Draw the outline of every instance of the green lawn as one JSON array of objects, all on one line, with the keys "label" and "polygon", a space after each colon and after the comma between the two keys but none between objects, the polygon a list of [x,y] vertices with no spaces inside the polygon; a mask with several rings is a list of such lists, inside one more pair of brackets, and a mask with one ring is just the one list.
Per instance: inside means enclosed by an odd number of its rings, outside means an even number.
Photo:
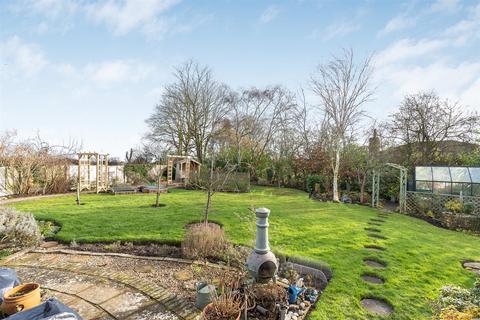
[{"label": "green lawn", "polygon": [[[380,229],[388,239],[372,241],[364,229],[369,219],[376,216],[377,211],[363,206],[325,203],[309,200],[306,193],[297,190],[268,188],[254,188],[250,194],[215,194],[211,218],[224,224],[228,236],[235,242],[251,245],[254,235],[253,215],[247,208],[264,206],[271,209],[270,247],[288,254],[302,255],[323,260],[329,263],[334,271],[334,277],[321,299],[311,319],[377,319],[366,314],[359,302],[362,297],[380,297],[390,302],[396,309],[390,319],[427,319],[431,317],[429,304],[441,286],[448,284],[473,286],[474,275],[461,267],[460,261],[464,259],[480,259],[480,237],[436,228],[423,221],[399,214],[392,215]],[[151,208],[155,195],[82,195],[83,206],[76,206],[74,196],[66,196],[21,202],[13,204],[18,210],[34,212],[37,218],[54,220],[63,226],[57,236],[59,240],[72,241],[154,240],[164,242],[182,240],[185,223],[201,218],[205,196],[204,192],[175,190],[161,197],[166,206],[161,208]],[[362,273],[373,270],[363,265],[362,260],[370,255],[388,262],[387,269],[375,272],[386,279],[385,285],[370,285],[359,279]],[[387,251],[371,254],[364,248],[364,244],[378,243],[386,247]]]}]

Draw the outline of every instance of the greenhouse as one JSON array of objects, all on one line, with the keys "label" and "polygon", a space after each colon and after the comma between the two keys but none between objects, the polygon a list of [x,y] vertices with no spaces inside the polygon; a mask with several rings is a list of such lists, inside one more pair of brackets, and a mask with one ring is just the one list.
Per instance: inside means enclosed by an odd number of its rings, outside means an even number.
[{"label": "greenhouse", "polygon": [[476,196],[480,197],[480,167],[457,167],[435,166],[417,166],[415,169],[415,174],[414,178],[415,184],[415,190],[419,192],[425,192],[439,194],[449,194],[467,196]]}]

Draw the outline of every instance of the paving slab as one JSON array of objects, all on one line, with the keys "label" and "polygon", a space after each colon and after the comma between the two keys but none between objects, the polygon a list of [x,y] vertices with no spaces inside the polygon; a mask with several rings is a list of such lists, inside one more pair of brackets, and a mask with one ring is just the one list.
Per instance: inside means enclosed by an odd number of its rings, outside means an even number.
[{"label": "paving slab", "polygon": [[176,320],[179,318],[174,314],[166,310],[165,309],[162,305],[158,304],[149,307],[135,314],[134,314],[127,318],[127,320]]},{"label": "paving slab", "polygon": [[93,286],[98,281],[93,277],[67,272],[52,270],[43,270],[43,272],[38,272],[38,270],[31,268],[17,268],[17,272],[22,282],[35,282],[39,283],[41,287],[63,292],[68,292],[72,294],[76,294],[87,289],[88,288]]},{"label": "paving slab", "polygon": [[148,305],[154,303],[154,301],[142,294],[138,292],[133,292],[129,291],[131,292],[126,292],[116,297],[109,300],[100,306],[119,319],[123,319],[134,312],[142,309]]},{"label": "paving slab", "polygon": [[97,282],[92,286],[76,294],[80,297],[92,303],[101,304],[111,299],[124,293],[126,288],[111,283],[110,285],[101,284]]},{"label": "paving slab", "polygon": [[[102,310],[84,300],[79,298],[75,298],[74,300],[70,301],[67,305],[77,312],[79,314],[86,320],[93,319],[97,319],[100,317],[108,316],[109,315]],[[111,317],[108,318],[112,319]]]}]

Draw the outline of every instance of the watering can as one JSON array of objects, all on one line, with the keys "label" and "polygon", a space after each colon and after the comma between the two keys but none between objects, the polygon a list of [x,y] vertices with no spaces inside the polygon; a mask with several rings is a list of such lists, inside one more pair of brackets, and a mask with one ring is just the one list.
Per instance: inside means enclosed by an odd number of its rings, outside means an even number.
[{"label": "watering can", "polygon": [[294,304],[297,300],[300,294],[301,295],[305,290],[305,288],[300,288],[293,285],[289,285],[288,292],[288,301],[290,304]]},{"label": "watering can", "polygon": [[199,284],[198,282],[196,289],[197,293],[196,300],[196,307],[202,310],[205,306],[212,302],[212,293],[213,295],[216,289],[214,285],[210,285],[204,282],[200,282]]}]

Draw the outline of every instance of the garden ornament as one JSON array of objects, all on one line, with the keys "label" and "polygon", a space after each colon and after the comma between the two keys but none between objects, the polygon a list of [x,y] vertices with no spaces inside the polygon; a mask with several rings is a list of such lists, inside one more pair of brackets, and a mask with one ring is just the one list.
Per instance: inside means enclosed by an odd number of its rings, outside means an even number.
[{"label": "garden ornament", "polygon": [[290,285],[288,289],[288,301],[290,304],[294,304],[297,300],[300,295],[305,291],[305,288],[300,288],[293,285]]},{"label": "garden ornament", "polygon": [[268,234],[268,225],[269,227],[268,219],[270,212],[270,210],[266,208],[258,208],[256,211],[256,241],[254,249],[248,258],[246,264],[248,270],[256,282],[263,283],[270,281],[276,274],[278,267],[277,259],[269,247]]}]

